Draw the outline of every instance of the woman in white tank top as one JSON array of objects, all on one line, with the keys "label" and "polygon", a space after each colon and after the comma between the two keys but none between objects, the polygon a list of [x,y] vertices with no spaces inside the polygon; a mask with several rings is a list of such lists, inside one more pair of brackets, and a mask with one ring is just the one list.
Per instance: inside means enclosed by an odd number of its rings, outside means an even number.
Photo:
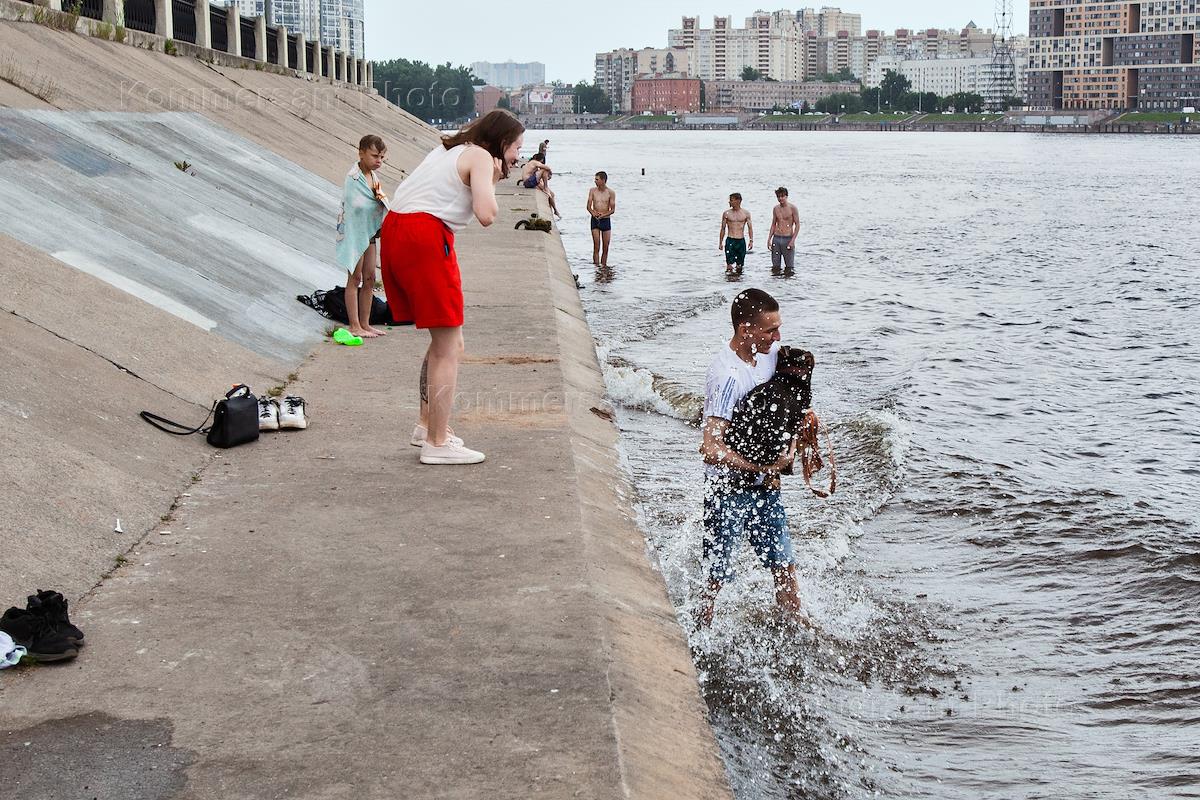
[{"label": "woman in white tank top", "polygon": [[421,373],[421,419],[414,430],[411,444],[421,447],[421,464],[469,464],[484,461],[484,453],[468,449],[450,430],[449,423],[463,343],[463,294],[453,237],[475,218],[484,228],[491,225],[499,214],[494,185],[509,174],[522,146],[524,128],[513,114],[499,109],[486,114],[444,141],[402,182],[393,199],[381,233],[382,278],[394,320],[408,322],[430,331],[431,341]]}]

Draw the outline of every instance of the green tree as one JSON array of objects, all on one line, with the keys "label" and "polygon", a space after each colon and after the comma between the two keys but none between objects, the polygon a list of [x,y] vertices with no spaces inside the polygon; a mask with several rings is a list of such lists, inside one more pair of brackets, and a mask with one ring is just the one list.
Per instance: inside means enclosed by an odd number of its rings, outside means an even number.
[{"label": "green tree", "polygon": [[764,78],[763,73],[751,66],[747,65],[743,69],[741,73],[741,79],[744,81],[758,81]]},{"label": "green tree", "polygon": [[468,68],[463,66],[455,67],[448,63],[433,67],[425,62],[395,59],[382,62],[373,62],[376,89],[391,102],[427,122],[455,122],[469,119],[474,113],[474,77]]},{"label": "green tree", "polygon": [[853,73],[848,67],[842,67],[834,77],[835,80],[841,82],[847,82],[856,81],[857,77]]},{"label": "green tree", "polygon": [[881,83],[880,91],[883,107],[890,109],[902,109],[904,96],[910,92],[912,82],[902,74],[892,70],[887,70]]},{"label": "green tree", "polygon": [[817,101],[815,108],[818,112],[830,114],[853,113],[858,113],[864,110],[863,106],[862,95],[858,93],[835,93]]},{"label": "green tree", "polygon": [[600,113],[607,114],[612,111],[612,104],[611,100],[600,86],[590,84],[584,80],[574,85],[575,99],[575,106],[577,113]]},{"label": "green tree", "polygon": [[942,99],[941,104],[942,110],[952,110],[962,113],[979,113],[983,111],[985,106],[985,99],[977,93],[958,92]]}]

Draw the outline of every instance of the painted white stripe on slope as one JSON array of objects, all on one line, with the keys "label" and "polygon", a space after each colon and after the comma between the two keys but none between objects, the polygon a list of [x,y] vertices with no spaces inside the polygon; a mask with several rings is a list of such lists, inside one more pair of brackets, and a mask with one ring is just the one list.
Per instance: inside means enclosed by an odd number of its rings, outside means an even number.
[{"label": "painted white stripe on slope", "polygon": [[116,288],[186,321],[206,331],[211,331],[217,326],[216,322],[200,314],[189,307],[155,290],[111,270],[82,253],[74,251],[60,251],[52,254],[55,258]]}]

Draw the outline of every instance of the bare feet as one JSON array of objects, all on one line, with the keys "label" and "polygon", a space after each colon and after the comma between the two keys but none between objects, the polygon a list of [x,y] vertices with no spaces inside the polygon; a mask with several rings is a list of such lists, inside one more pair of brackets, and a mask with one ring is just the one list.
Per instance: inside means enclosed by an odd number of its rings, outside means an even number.
[{"label": "bare feet", "polygon": [[373,327],[374,326],[367,326],[367,330],[372,334],[376,336],[387,336],[387,331]]},{"label": "bare feet", "polygon": [[364,339],[371,338],[375,338],[379,335],[365,328],[359,327],[357,328],[350,328],[351,335],[360,337]]}]

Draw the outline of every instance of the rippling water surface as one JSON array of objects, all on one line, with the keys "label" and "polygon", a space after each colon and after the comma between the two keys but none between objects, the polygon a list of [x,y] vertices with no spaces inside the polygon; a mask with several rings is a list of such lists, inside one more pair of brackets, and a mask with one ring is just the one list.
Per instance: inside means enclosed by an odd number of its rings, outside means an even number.
[{"label": "rippling water surface", "polygon": [[[1200,424],[1200,224],[1194,178],[1200,168],[1200,140],[1184,138],[946,134],[555,131],[527,139],[551,138],[552,184],[566,213],[561,229],[606,369],[645,530],[691,643],[728,770],[739,798],[1075,798],[1200,797]],[[841,473],[839,492],[823,502],[792,485],[785,489],[804,602],[823,630],[815,640],[772,625],[770,580],[743,553],[739,580],[722,592],[712,630],[692,632],[700,575],[698,430],[689,425],[710,359],[729,337],[728,302],[742,286],[764,287],[782,302],[785,341],[816,353],[815,406],[832,428]],[[716,235],[728,192],[740,191],[765,243],[775,186],[787,185],[804,221],[794,278],[772,277],[765,251],[751,253],[741,284],[726,281]],[[610,274],[593,271],[585,202],[592,173],[602,168],[618,194]]]}]

